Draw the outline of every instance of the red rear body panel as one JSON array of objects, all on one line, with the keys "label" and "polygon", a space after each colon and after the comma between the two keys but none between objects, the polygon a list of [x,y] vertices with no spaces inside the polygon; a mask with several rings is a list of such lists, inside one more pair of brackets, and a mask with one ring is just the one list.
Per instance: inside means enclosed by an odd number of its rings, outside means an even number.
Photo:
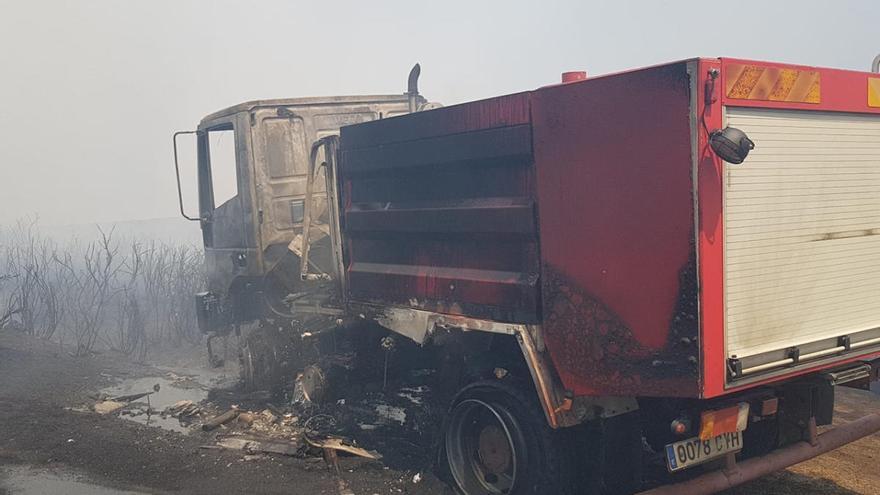
[{"label": "red rear body panel", "polygon": [[542,89],[533,93],[532,106],[542,262],[542,293],[544,305],[544,336],[565,387],[580,395],[640,395],[649,390],[661,396],[692,396],[699,393],[697,295],[694,209],[692,189],[691,114],[691,83],[686,62],[678,63]]},{"label": "red rear body panel", "polygon": [[[876,352],[845,356],[738,386],[728,385],[725,341],[723,211],[724,164],[708,146],[708,132],[723,126],[724,105],[880,114],[880,108],[868,106],[867,87],[870,74],[724,59],[694,59],[342,128],[340,174],[349,301],[374,307],[401,306],[508,322],[541,324],[544,343],[564,388],[578,395],[680,397],[712,397],[880,354]],[[740,98],[726,85],[728,73],[742,75],[743,66],[795,69],[821,81],[821,98],[807,85],[798,93],[780,83],[754,98]]]}]

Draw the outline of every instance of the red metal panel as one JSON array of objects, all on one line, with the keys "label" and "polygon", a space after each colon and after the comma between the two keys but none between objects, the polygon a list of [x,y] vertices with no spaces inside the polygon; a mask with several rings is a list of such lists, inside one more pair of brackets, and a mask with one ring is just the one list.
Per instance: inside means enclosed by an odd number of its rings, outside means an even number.
[{"label": "red metal panel", "polygon": [[528,94],[517,94],[342,128],[340,174],[342,184],[344,256],[349,301],[380,306],[413,306],[443,313],[512,322],[537,323],[539,270],[532,169],[532,139],[528,108]]},{"label": "red metal panel", "polygon": [[[709,75],[712,70],[721,70],[721,63],[717,60],[700,60],[698,72],[698,89],[701,93],[697,99],[698,135],[697,169],[698,213],[698,235],[700,295],[700,336],[703,372],[703,396],[714,396],[723,392],[726,374],[726,365],[724,335],[723,247],[723,162],[712,150],[708,143],[709,132],[721,128],[723,115],[722,97],[724,87],[719,76],[713,83]],[[707,91],[710,95],[707,101]]]},{"label": "red metal panel", "polygon": [[[722,104],[732,106],[796,109],[819,111],[834,111],[868,113],[880,113],[880,108],[873,108],[868,106],[868,78],[877,75],[863,72],[756,61],[722,58],[720,62],[721,66],[721,79],[718,92]],[[806,71],[814,71],[818,72],[820,79],[821,94],[819,103],[802,103],[728,98],[724,90],[726,86],[729,68],[735,65],[747,65],[772,68],[787,68]]]},{"label": "red metal panel", "polygon": [[414,113],[345,127],[346,148],[352,149],[396,142],[410,141],[438,135],[438,132],[458,133],[525,124],[529,123],[529,93],[524,92],[446,107],[435,111]]},{"label": "red metal panel", "polygon": [[683,62],[541,89],[533,93],[532,108],[541,249],[544,335],[549,352],[565,387],[579,395],[697,396],[699,392],[699,354],[697,346],[695,223],[692,188],[691,87],[687,62]]}]

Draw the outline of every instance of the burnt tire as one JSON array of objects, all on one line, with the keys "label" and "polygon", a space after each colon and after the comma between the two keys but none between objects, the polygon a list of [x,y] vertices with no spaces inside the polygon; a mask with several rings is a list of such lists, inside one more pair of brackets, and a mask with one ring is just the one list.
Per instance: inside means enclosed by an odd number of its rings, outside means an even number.
[{"label": "burnt tire", "polygon": [[244,390],[250,392],[264,390],[270,391],[279,386],[279,366],[276,347],[267,336],[264,328],[258,328],[246,336],[240,350],[240,376]]},{"label": "burnt tire", "polygon": [[447,481],[462,495],[508,494],[512,495],[561,494],[572,493],[573,475],[569,465],[570,456],[566,456],[566,442],[562,432],[552,430],[547,424],[545,417],[535,398],[524,391],[528,387],[518,387],[498,381],[484,381],[469,385],[458,393],[446,418],[440,442],[439,468]]}]

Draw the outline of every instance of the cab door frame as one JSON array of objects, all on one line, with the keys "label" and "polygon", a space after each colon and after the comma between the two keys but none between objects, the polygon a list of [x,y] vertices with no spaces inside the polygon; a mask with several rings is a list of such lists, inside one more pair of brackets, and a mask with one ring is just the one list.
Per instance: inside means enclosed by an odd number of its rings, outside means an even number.
[{"label": "cab door frame", "polygon": [[[245,111],[207,121],[202,121],[198,128],[198,173],[199,207],[207,267],[209,289],[221,293],[226,292],[238,277],[260,274],[259,248],[253,217],[254,207],[253,170],[249,119]],[[235,154],[235,171],[237,194],[220,205],[216,205],[211,160],[210,138],[213,131],[233,131]]]}]

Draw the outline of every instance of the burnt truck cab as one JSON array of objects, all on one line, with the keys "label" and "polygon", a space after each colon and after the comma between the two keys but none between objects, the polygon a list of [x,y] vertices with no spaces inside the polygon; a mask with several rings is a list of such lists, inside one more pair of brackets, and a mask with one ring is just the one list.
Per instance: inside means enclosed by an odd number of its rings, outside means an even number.
[{"label": "burnt truck cab", "polygon": [[402,94],[295,98],[251,101],[220,110],[203,118],[195,130],[175,133],[175,164],[178,168],[178,187],[180,192],[177,139],[180,134],[195,134],[197,152],[198,216],[187,215],[180,196],[181,212],[185,218],[200,222],[206,263],[207,290],[196,295],[200,329],[206,333],[225,333],[238,324],[259,319],[274,311],[283,311],[281,300],[296,289],[301,280],[299,274],[288,268],[298,266],[302,247],[302,231],[308,193],[311,198],[311,263],[322,269],[329,258],[325,248],[329,222],[322,169],[311,179],[316,190],[308,192],[310,153],[313,143],[325,137],[337,134],[342,126],[387,118],[423,109],[428,102],[418,94],[417,83],[419,68],[417,64],[410,73],[408,92]]}]

